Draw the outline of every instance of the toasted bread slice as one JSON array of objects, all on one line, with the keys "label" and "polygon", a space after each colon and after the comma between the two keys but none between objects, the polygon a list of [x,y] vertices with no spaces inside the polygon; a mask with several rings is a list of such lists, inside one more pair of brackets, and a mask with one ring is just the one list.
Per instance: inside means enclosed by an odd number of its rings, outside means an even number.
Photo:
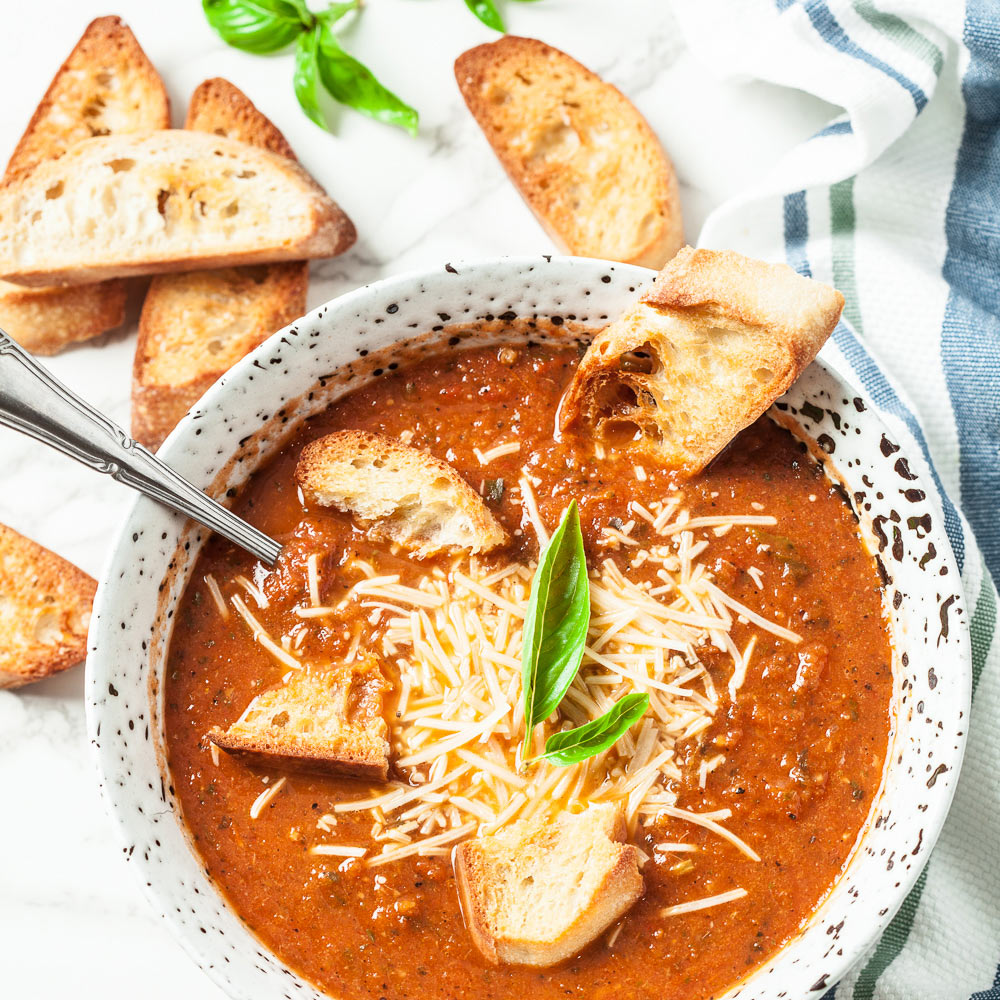
[{"label": "toasted bread slice", "polygon": [[185,130],[156,131],[94,138],[77,143],[56,161],[40,164],[31,174],[0,191],[0,276],[24,285],[75,284],[111,277],[335,256],[355,240],[354,226],[342,211],[297,164],[287,158],[226,137]]},{"label": "toasted bread slice", "polygon": [[[163,83],[128,27],[118,17],[108,16],[92,21],[54,78],[6,167],[4,185],[28,174],[39,163],[60,157],[73,143],[97,135],[169,127],[169,101]],[[78,288],[26,288],[0,281],[0,326],[35,354],[53,354],[69,344],[90,339],[124,322],[126,290],[121,279]]]},{"label": "toasted bread slice", "polygon": [[[155,276],[143,303],[133,372],[132,395],[132,435],[149,448],[156,449],[184,414],[222,374],[274,332],[305,313],[308,280],[308,262],[293,262]],[[232,83],[218,78],[204,81],[192,94],[185,128],[235,138],[294,160],[294,154],[281,132]]]},{"label": "toasted bread slice", "polygon": [[216,727],[208,733],[208,739],[223,750],[256,765],[381,780],[387,779],[390,753],[383,703],[390,687],[373,659],[366,659],[357,663],[335,665],[324,671],[306,670],[294,672],[285,684],[257,695],[237,721],[224,731]]},{"label": "toasted bread slice", "polygon": [[303,449],[296,468],[297,481],[309,501],[351,513],[366,527],[371,538],[397,543],[422,558],[443,551],[469,550],[474,553],[490,551],[508,540],[505,532],[487,508],[482,499],[450,465],[426,453],[375,433],[359,431],[339,431],[312,442]]},{"label": "toasted bread slice", "polygon": [[561,51],[534,39],[507,36],[464,52],[455,63],[455,75],[463,97],[507,173],[541,223],[561,249],[577,255],[615,260],[659,268],[684,244],[677,180],[671,163],[644,118],[622,93]]},{"label": "toasted bread slice", "polygon": [[629,440],[654,448],[667,465],[689,476],[698,472],[793,383],[814,358],[839,321],[844,296],[827,285],[798,275],[786,265],[765,263],[728,251],[695,250],[687,247],[664,268],[649,291],[594,339],[569,387],[560,410],[563,430],[581,421],[610,442]]},{"label": "toasted bread slice", "polygon": [[547,967],[575,955],[623,915],[645,892],[637,848],[625,842],[626,828],[619,806],[607,804],[594,806],[579,814],[562,813],[553,821],[523,821],[457,846],[454,857],[456,878],[465,919],[477,947],[490,962]]},{"label": "toasted bread slice", "polygon": [[93,579],[75,566],[35,542],[0,524],[0,688],[16,687],[36,681],[74,665],[85,658],[87,632],[96,586]]}]

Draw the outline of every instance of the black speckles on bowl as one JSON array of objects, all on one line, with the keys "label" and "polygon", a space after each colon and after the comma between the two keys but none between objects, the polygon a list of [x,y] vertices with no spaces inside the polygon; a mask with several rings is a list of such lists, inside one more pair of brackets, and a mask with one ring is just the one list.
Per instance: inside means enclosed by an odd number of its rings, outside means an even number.
[{"label": "black speckles on bowl", "polygon": [[[938,496],[920,456],[903,456],[869,400],[821,363],[812,366],[773,410],[775,418],[800,428],[843,485],[878,563],[896,651],[893,731],[887,769],[866,830],[842,878],[801,935],[730,994],[760,1000],[817,995],[835,982],[884,927],[917,877],[947,813],[961,759],[971,676],[966,603],[942,527]],[[653,273],[639,268],[580,259],[536,257],[447,264],[422,274],[372,284],[324,305],[266,342],[211,389],[168,439],[161,454],[182,474],[217,497],[231,496],[256,466],[275,450],[299,422],[322,408],[329,399],[449,337],[462,344],[461,325],[489,318],[495,337],[514,316],[523,322],[560,316],[567,327],[600,326],[624,307]],[[231,911],[207,877],[187,838],[162,760],[159,681],[175,605],[203,538],[200,530],[145,499],[138,499],[120,533],[95,604],[87,669],[88,726],[107,803],[122,835],[125,853],[151,903],[206,972],[232,996],[260,999],[319,996],[262,946]],[[436,342],[412,338],[437,327]]]}]

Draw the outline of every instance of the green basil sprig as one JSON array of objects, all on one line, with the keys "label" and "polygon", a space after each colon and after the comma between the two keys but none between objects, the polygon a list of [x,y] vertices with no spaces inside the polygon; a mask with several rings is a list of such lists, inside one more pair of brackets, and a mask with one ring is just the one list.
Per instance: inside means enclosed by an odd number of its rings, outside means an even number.
[{"label": "green basil sprig", "polygon": [[[495,31],[506,33],[506,26],[493,0],[465,0],[466,6],[480,21]],[[535,2],[535,0],[518,0],[518,2]]]},{"label": "green basil sprig", "polygon": [[535,758],[527,758],[534,727],[552,714],[558,707],[577,674],[585,648],[590,616],[590,598],[584,547],[577,505],[574,500],[564,512],[558,527],[541,553],[533,581],[523,629],[522,658],[522,680],[525,722],[523,754],[526,763],[544,759],[558,766],[566,766],[583,761],[609,748],[646,712],[649,702],[648,693],[633,693],[625,696],[600,717],[573,729],[549,735],[542,754]]},{"label": "green basil sprig", "polygon": [[649,694],[633,692],[623,697],[603,715],[574,729],[553,734],[546,740],[544,752],[536,759],[544,759],[559,766],[567,766],[584,761],[608,749],[644,715],[649,705]]},{"label": "green basil sprig", "polygon": [[381,84],[369,69],[343,49],[333,28],[346,15],[361,8],[360,0],[330,3],[324,10],[312,13],[304,0],[202,0],[206,19],[228,45],[257,54],[276,52],[295,42],[296,47],[293,80],[295,95],[304,112],[316,124],[330,131],[321,103],[321,87],[337,101],[377,120],[401,127],[416,135],[419,119],[418,112]]},{"label": "green basil sprig", "polygon": [[574,500],[564,512],[559,525],[541,554],[533,580],[523,630],[522,653],[522,682],[525,722],[524,755],[528,754],[533,727],[554,712],[577,674],[583,655],[590,615],[590,600],[586,561],[577,505]]}]

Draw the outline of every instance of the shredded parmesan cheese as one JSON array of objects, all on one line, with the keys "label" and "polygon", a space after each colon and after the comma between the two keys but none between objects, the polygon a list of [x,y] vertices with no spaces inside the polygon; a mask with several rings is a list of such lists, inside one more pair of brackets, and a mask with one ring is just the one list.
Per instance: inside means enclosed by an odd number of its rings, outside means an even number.
[{"label": "shredded parmesan cheese", "polygon": [[249,814],[251,819],[256,820],[263,810],[280,791],[284,786],[286,782],[286,777],[281,777],[275,784],[268,787],[256,798],[250,809]]},{"label": "shredded parmesan cheese", "polygon": [[675,916],[724,904],[745,897],[747,893],[746,889],[738,888],[727,892],[663,908],[660,912],[663,917]]}]

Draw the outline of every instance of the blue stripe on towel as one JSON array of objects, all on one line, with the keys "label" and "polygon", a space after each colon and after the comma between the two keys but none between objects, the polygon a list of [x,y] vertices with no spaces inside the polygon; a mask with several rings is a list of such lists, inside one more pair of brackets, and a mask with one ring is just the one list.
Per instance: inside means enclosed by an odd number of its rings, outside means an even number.
[{"label": "blue stripe on towel", "polygon": [[903,87],[910,95],[914,102],[918,115],[927,104],[927,97],[922,88],[892,66],[862,48],[848,36],[823,0],[804,0],[802,6],[814,28],[825,41],[836,49],[881,71]]},{"label": "blue stripe on towel", "polygon": [[814,134],[811,138],[817,138],[845,134],[851,134],[853,131],[852,123],[848,120],[844,120],[831,123]]},{"label": "blue stripe on towel", "polygon": [[945,223],[948,248],[942,271],[951,288],[942,329],[942,362],[960,441],[960,476],[962,504],[994,581],[1000,583],[1000,360],[1000,276],[997,269],[1000,258],[1000,121],[1000,32],[994,0],[969,0],[964,35],[971,59],[961,87],[967,116]]},{"label": "blue stripe on towel", "polygon": [[[965,547],[960,518],[951,500],[945,491],[932,462],[924,435],[912,411],[905,405],[849,325],[841,319],[834,331],[833,340],[844,355],[863,387],[879,407],[895,415],[903,421],[920,446],[942,500],[945,528],[960,570],[964,566]],[[787,262],[800,273],[811,278],[806,246],[808,231],[808,216],[805,190],[784,196],[784,230]]]}]

